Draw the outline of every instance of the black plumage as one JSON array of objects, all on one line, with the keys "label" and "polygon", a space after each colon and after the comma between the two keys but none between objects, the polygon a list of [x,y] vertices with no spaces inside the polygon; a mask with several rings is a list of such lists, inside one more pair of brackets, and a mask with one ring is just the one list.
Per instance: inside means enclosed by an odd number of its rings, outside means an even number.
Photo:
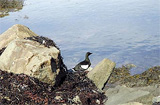
[{"label": "black plumage", "polygon": [[84,71],[88,69],[91,65],[90,58],[89,60],[89,55],[93,54],[89,52],[87,52],[85,58],[85,60],[77,64],[73,69],[73,70],[78,71]]}]

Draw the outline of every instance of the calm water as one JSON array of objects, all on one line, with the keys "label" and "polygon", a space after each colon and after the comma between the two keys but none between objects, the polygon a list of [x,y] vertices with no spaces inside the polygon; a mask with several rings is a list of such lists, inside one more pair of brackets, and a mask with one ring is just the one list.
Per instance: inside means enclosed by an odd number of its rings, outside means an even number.
[{"label": "calm water", "polygon": [[160,0],[46,0],[48,1],[40,0],[27,0],[24,2],[24,6],[22,10],[15,12],[9,12],[10,15],[0,18],[0,34],[2,33],[10,27],[15,24],[22,24],[27,26],[33,31],[39,35],[42,35],[50,38],[54,40],[60,48],[66,65],[70,68],[72,67],[80,61],[84,59],[84,56],[87,51],[94,53],[90,57],[93,67],[100,61],[104,58],[109,58],[117,63],[117,67],[125,64],[132,63],[138,66],[130,72],[134,73],[139,73],[148,68],[153,66],[160,65]]}]

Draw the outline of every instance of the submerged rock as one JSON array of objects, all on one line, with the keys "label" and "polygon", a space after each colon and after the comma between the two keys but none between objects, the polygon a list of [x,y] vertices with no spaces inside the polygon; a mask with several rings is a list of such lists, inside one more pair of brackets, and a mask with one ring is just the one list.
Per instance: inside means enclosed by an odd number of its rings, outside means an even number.
[{"label": "submerged rock", "polygon": [[112,72],[115,66],[115,63],[109,60],[109,59],[105,59],[103,60],[99,63],[98,63],[94,69],[89,72],[88,73],[87,75],[89,79],[91,79],[99,89],[103,89],[103,87],[104,87]]}]

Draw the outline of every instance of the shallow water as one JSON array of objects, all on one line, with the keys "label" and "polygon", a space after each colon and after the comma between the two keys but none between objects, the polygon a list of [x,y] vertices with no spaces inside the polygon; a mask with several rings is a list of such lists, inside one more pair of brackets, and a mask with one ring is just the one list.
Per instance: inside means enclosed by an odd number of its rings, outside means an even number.
[{"label": "shallow water", "polygon": [[43,0],[26,0],[22,10],[15,12],[9,12],[10,15],[0,18],[0,34],[2,33],[10,27],[15,24],[22,24],[27,26],[33,31],[39,35],[42,35],[50,38],[54,40],[60,48],[66,64],[68,68],[72,67],[80,61],[84,59],[84,56],[87,51],[94,53],[90,57],[93,67],[104,58],[108,58],[116,62],[117,66],[118,67],[125,64],[131,63],[136,65],[137,67],[131,71],[132,74],[137,73],[141,73],[146,69],[152,66],[160,65],[160,0],[53,0],[47,0],[47,2]]}]

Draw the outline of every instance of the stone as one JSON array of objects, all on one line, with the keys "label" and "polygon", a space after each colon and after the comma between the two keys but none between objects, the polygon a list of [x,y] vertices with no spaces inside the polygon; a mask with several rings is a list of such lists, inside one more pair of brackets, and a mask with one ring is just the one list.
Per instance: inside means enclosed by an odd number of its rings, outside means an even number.
[{"label": "stone", "polygon": [[57,96],[53,99],[58,100],[62,100],[62,97],[61,96]]},{"label": "stone", "polygon": [[135,68],[137,66],[133,64],[125,64],[124,66],[129,69]]},{"label": "stone", "polygon": [[160,104],[160,96],[156,96],[158,97],[153,97],[152,102],[154,103],[158,103],[159,102]]},{"label": "stone", "polygon": [[[56,81],[62,80],[62,79],[65,74],[65,69],[63,69],[62,64],[62,60],[60,59],[61,55],[60,56],[60,51],[55,47],[54,46],[49,48],[35,41],[23,39],[16,39],[14,40],[8,44],[7,48],[4,51],[0,57],[0,69],[3,70],[17,74],[19,74],[23,73],[32,77],[38,78],[41,81],[48,84],[55,85],[56,83]],[[29,33],[25,35],[27,36],[30,32]]]},{"label": "stone", "polygon": [[142,97],[149,95],[150,93],[149,91],[137,88],[130,88],[125,86],[121,86],[119,85],[114,88],[111,88],[109,89],[105,92],[108,97],[108,99],[105,104],[106,105],[113,105],[124,104],[128,102],[130,102]]},{"label": "stone", "polygon": [[120,104],[117,105],[144,105],[144,104],[137,102],[128,102],[130,103]]},{"label": "stone", "polygon": [[14,25],[6,31],[0,35],[0,49],[1,49],[7,46],[8,44],[9,43],[13,40],[18,38],[22,39],[26,37],[36,36],[38,35],[33,32],[27,27],[23,25],[17,24],[15,25]]},{"label": "stone", "polygon": [[75,96],[72,101],[75,103],[77,103],[82,104],[80,100],[79,96]]},{"label": "stone", "polygon": [[127,68],[129,67],[121,66],[123,67],[115,68],[114,71],[113,70],[112,74],[108,82],[110,84],[123,84],[127,86],[128,87],[140,87],[152,85],[157,85],[157,87],[160,82],[160,76],[159,78],[160,72],[160,66],[158,66],[152,67],[140,74],[131,75],[130,73],[130,69]]},{"label": "stone", "polygon": [[97,98],[96,103],[99,105],[100,103],[100,102]]},{"label": "stone", "polygon": [[[108,99],[105,103],[105,105],[111,105],[124,104],[128,102],[139,102],[145,105],[159,105],[156,103],[160,103],[156,101],[158,97],[160,93],[160,88],[156,86],[152,86],[136,87],[127,87],[124,85],[120,86],[122,85],[117,85],[117,86],[110,88],[105,91],[106,95],[108,98]],[[155,98],[153,97],[157,97],[157,98]]]},{"label": "stone", "polygon": [[93,70],[92,69],[89,73],[88,71],[87,77],[93,81],[97,87],[98,88],[101,90],[101,88],[102,90],[108,80],[112,72],[115,67],[116,64],[110,60],[108,59],[104,59],[94,67]]}]

